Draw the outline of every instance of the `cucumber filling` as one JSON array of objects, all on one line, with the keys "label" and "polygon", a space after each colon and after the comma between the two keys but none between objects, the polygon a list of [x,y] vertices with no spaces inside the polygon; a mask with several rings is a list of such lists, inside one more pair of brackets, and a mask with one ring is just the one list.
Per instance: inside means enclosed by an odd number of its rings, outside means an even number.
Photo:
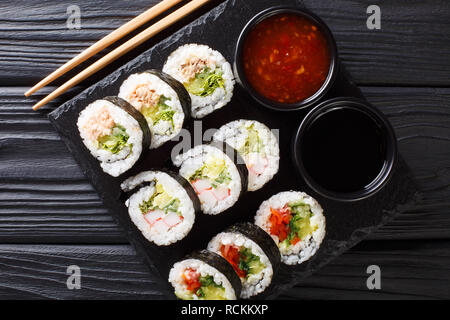
[{"label": "cucumber filling", "polygon": [[310,206],[302,202],[300,202],[287,204],[292,213],[292,217],[289,222],[288,227],[288,231],[287,238],[283,241],[283,245],[287,247],[292,244],[293,245],[300,241],[312,233],[315,229],[311,224],[310,218],[313,216]]},{"label": "cucumber filling", "polygon": [[188,179],[191,182],[201,179],[205,179],[210,181],[212,187],[215,188],[222,184],[227,184],[231,181],[231,177],[227,169],[225,160],[213,157],[206,160],[203,166],[196,170]]},{"label": "cucumber filling", "polygon": [[180,216],[182,216],[179,211],[180,201],[178,198],[173,197],[166,192],[161,184],[157,182],[155,189],[155,193],[151,196],[149,200],[142,202],[139,206],[139,208],[144,215],[150,211],[158,210],[162,210],[166,214],[171,212],[175,213]]}]

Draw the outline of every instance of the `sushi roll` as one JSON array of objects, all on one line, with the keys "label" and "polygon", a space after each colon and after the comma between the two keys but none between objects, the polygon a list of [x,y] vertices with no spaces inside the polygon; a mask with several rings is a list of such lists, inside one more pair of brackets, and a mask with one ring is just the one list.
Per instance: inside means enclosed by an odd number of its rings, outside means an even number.
[{"label": "sushi roll", "polygon": [[269,234],[274,240],[280,250],[282,262],[289,265],[299,264],[311,258],[319,248],[325,236],[325,218],[320,204],[313,198],[302,192],[289,191],[276,194],[262,203],[257,212],[255,218],[255,223]]},{"label": "sushi roll", "polygon": [[241,283],[238,277],[229,263],[220,256],[212,252],[205,250],[194,253],[179,262],[175,263],[169,273],[169,281],[173,287],[175,295],[180,299],[185,300],[235,300],[239,297],[241,289]]},{"label": "sushi roll", "polygon": [[205,45],[193,44],[187,44],[180,47],[171,53],[164,65],[163,72],[167,73],[182,83],[190,94],[192,101],[192,116],[195,118],[201,118],[225,106],[232,98],[234,86],[234,78],[231,66],[225,59],[222,54]]},{"label": "sushi roll", "polygon": [[247,170],[242,160],[235,150],[223,143],[212,143],[210,144],[197,146],[183,154],[176,156],[173,162],[175,166],[179,167],[179,174],[190,182],[200,200],[201,206],[203,213],[210,215],[216,215],[226,210],[234,205],[242,193],[246,191],[247,183]]},{"label": "sushi roll", "polygon": [[208,250],[219,254],[227,260],[232,266],[241,280],[242,284],[241,298],[249,298],[263,292],[270,284],[280,262],[280,254],[278,248],[273,240],[269,235],[256,225],[249,223],[241,223],[233,226],[227,230],[215,236],[208,244]]},{"label": "sushi roll", "polygon": [[132,167],[140,157],[143,151],[147,149],[151,142],[151,134],[144,117],[125,101],[117,97],[107,97],[100,100],[94,101],[81,111],[77,121],[77,125],[82,141],[91,154],[99,160],[101,168],[110,175],[116,177],[123,173]]},{"label": "sushi roll", "polygon": [[142,233],[145,238],[159,246],[166,246],[176,242],[182,239],[190,232],[195,220],[195,214],[200,208],[200,204],[191,186],[184,179],[173,173],[160,171],[147,171],[139,174],[124,181],[121,185],[122,190],[131,196],[125,203],[128,208],[128,212],[130,217],[133,222]]},{"label": "sushi roll", "polygon": [[125,80],[120,88],[119,97],[127,101],[135,108],[144,115],[153,137],[150,149],[157,148],[177,135],[182,128],[185,121],[190,118],[191,106],[191,101],[189,95],[183,85],[170,76],[154,69],[145,72],[131,75]]},{"label": "sushi roll", "polygon": [[266,126],[258,121],[250,120],[237,120],[224,125],[214,134],[213,139],[217,141],[224,141],[239,152],[245,163],[249,172],[248,181],[248,191],[255,191],[263,187],[278,172],[279,168],[280,153],[278,141],[273,132]]}]

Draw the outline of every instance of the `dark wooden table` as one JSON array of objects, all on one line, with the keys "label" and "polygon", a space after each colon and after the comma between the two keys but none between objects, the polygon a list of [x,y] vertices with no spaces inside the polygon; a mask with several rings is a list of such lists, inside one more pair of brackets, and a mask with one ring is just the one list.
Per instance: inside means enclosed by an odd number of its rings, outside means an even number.
[{"label": "dark wooden table", "polygon": [[[0,2],[0,299],[25,298],[84,299],[163,299],[141,256],[137,256],[120,229],[114,222],[47,119],[48,112],[180,27],[190,19],[183,21],[124,57],[38,112],[33,112],[30,106],[55,87],[47,88],[29,100],[22,96],[26,89],[88,46],[157,2],[159,0],[119,1],[103,0],[87,1],[14,0]],[[383,299],[450,298],[450,4],[447,0],[376,1],[381,10],[381,30],[368,30],[366,25],[368,1],[307,0],[303,2],[327,22],[335,35],[342,60],[368,99],[388,116],[397,134],[400,151],[413,172],[424,197],[422,202],[370,236],[367,240],[339,258],[303,283],[282,294],[281,299]],[[71,265],[79,265],[82,273],[81,290],[68,290],[66,268]],[[366,269],[370,264],[381,267],[381,290],[368,290]],[[67,29],[67,7],[77,4],[81,11],[81,30]],[[58,86],[85,65],[53,84]]]}]

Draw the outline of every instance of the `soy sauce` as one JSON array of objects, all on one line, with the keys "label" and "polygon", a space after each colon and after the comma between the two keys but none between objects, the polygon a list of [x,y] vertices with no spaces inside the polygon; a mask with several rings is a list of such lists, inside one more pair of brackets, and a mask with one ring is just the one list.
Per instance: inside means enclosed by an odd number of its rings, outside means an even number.
[{"label": "soy sauce", "polygon": [[315,119],[305,130],[301,143],[301,153],[302,161],[306,171],[315,182],[325,189],[335,192],[345,193],[363,190],[374,181],[381,171],[386,160],[386,142],[378,123],[368,114],[360,110],[349,107],[339,107],[329,110]]}]

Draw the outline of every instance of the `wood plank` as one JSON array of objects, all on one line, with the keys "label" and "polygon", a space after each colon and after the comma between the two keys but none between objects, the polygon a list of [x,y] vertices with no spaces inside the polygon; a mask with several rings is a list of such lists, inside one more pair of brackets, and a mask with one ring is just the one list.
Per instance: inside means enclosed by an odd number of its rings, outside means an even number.
[{"label": "wood plank", "polygon": [[[0,299],[120,299],[159,299],[163,298],[159,291],[160,286],[150,273],[142,259],[136,256],[135,252],[129,245],[95,246],[85,246],[81,245],[71,246],[57,245],[53,246],[39,245],[0,245]],[[78,265],[81,269],[81,290],[67,290],[67,267],[71,265]]]},{"label": "wood plank", "polygon": [[[362,243],[347,253],[339,257],[316,274],[310,277],[301,285],[286,291],[280,298],[287,299],[377,299],[383,300],[388,299],[448,299],[450,295],[450,272],[449,268],[450,256],[450,243],[446,241],[369,241]],[[369,265],[379,265],[381,272],[381,290],[368,290],[366,284],[368,276],[366,270]]]},{"label": "wood plank", "polygon": [[[83,246],[61,245],[50,246],[42,245],[0,245],[0,299],[48,299],[158,299],[163,298],[158,290],[160,285],[148,271],[141,258],[136,256],[134,250],[129,245],[87,245]],[[280,298],[285,299],[413,299],[450,298],[450,241],[381,242],[377,241],[365,243],[338,258],[319,272],[307,279],[305,283],[284,292]],[[367,275],[366,268],[373,263],[381,267],[381,290],[368,290],[366,286]],[[81,290],[68,290],[66,286],[67,277],[66,270],[69,265],[78,265],[81,269]]]},{"label": "wood plank", "polygon": [[[47,107],[43,112],[36,113],[31,110],[32,101],[27,100],[21,95],[24,88],[3,87],[0,101],[0,186],[0,242],[7,243],[74,243],[126,243],[119,227],[114,223],[93,189],[84,177],[79,168],[47,120],[45,114],[52,106]],[[425,196],[423,203],[410,210],[371,236],[370,239],[385,239],[450,238],[450,217],[448,210],[450,203],[450,169],[448,161],[450,154],[450,89],[412,88],[379,88],[363,87],[363,91],[369,100],[385,112],[393,124],[399,140],[400,151],[411,168]],[[53,106],[60,102],[56,101]]]},{"label": "wood plank", "polygon": [[[89,184],[76,163],[49,122],[46,114],[67,97],[61,97],[41,112],[34,112],[31,108],[33,99],[39,99],[40,95],[32,99],[26,99],[22,94],[23,88],[9,88],[2,88],[3,95],[0,99],[0,177],[0,219],[1,223],[0,242],[26,243],[31,242],[52,243],[76,242],[81,243],[127,243],[120,229],[103,206],[93,187]],[[46,88],[41,95],[48,93],[53,88]]]},{"label": "wood plank", "polygon": [[450,204],[450,164],[448,160],[450,156],[450,114],[449,89],[431,88],[377,88],[366,87],[361,88],[367,99],[385,113],[392,124],[397,135],[399,150],[415,175],[418,184],[424,195],[424,201],[412,210],[405,213],[397,219],[370,236],[371,239],[403,239],[434,238],[450,238],[450,228],[449,212]]},{"label": "wood plank", "polygon": [[[22,95],[27,88],[14,85],[30,86],[88,46],[160,0],[126,2],[100,0],[94,4],[86,0],[77,1],[82,13],[82,30],[67,30],[66,25],[68,1],[32,0],[0,3],[0,107],[0,244],[0,299],[12,298],[155,299],[162,298],[155,278],[150,275],[144,263],[129,245],[97,245],[101,243],[127,243],[121,230],[113,221],[46,118],[46,113],[85,88],[75,88],[39,113],[32,112],[30,106],[53,88],[48,88],[28,101]],[[434,86],[449,87],[450,56],[449,25],[450,4],[444,0],[424,2],[413,0],[407,8],[402,4],[383,0],[376,3],[382,8],[382,31],[368,31],[365,27],[367,1],[347,0],[339,2],[306,0],[302,2],[324,18],[335,34],[342,59],[357,82],[362,85],[415,86],[419,88],[365,87],[363,91],[370,100],[387,114],[395,127],[402,153],[412,169],[425,196],[423,202],[371,236],[373,240],[399,239],[450,239],[450,187],[449,147],[450,135],[450,89],[421,88]],[[450,241],[375,241],[365,242],[337,259],[303,284],[285,292],[281,298],[294,299],[379,299],[450,298]],[[381,265],[383,278],[381,291],[369,291],[366,287],[366,267],[370,264]],[[82,266],[82,290],[67,290],[65,270],[70,263]],[[164,34],[126,56],[84,84],[93,83],[158,41]],[[180,24],[169,30],[166,35],[179,28]]]},{"label": "wood plank", "polygon": [[[384,0],[376,2],[381,9],[382,15],[381,30],[368,30],[366,24],[368,3],[362,0],[328,1],[299,0],[322,17],[329,25],[336,37],[341,58],[359,84],[433,86],[449,86],[450,61],[450,25],[448,19],[450,12],[450,2],[443,0],[434,0],[425,2],[418,0],[410,1],[406,7],[404,3]],[[99,0],[93,5],[91,1],[81,0],[76,3],[81,9],[81,30],[70,30],[66,28],[67,15],[66,10],[73,2],[67,0],[55,2],[50,0],[19,0],[12,2],[3,1],[0,5],[0,86],[20,85],[29,86],[35,83],[91,44],[160,0],[139,0],[130,2]],[[86,83],[90,83],[103,77],[180,27],[181,23],[142,46],[94,77]]]}]

